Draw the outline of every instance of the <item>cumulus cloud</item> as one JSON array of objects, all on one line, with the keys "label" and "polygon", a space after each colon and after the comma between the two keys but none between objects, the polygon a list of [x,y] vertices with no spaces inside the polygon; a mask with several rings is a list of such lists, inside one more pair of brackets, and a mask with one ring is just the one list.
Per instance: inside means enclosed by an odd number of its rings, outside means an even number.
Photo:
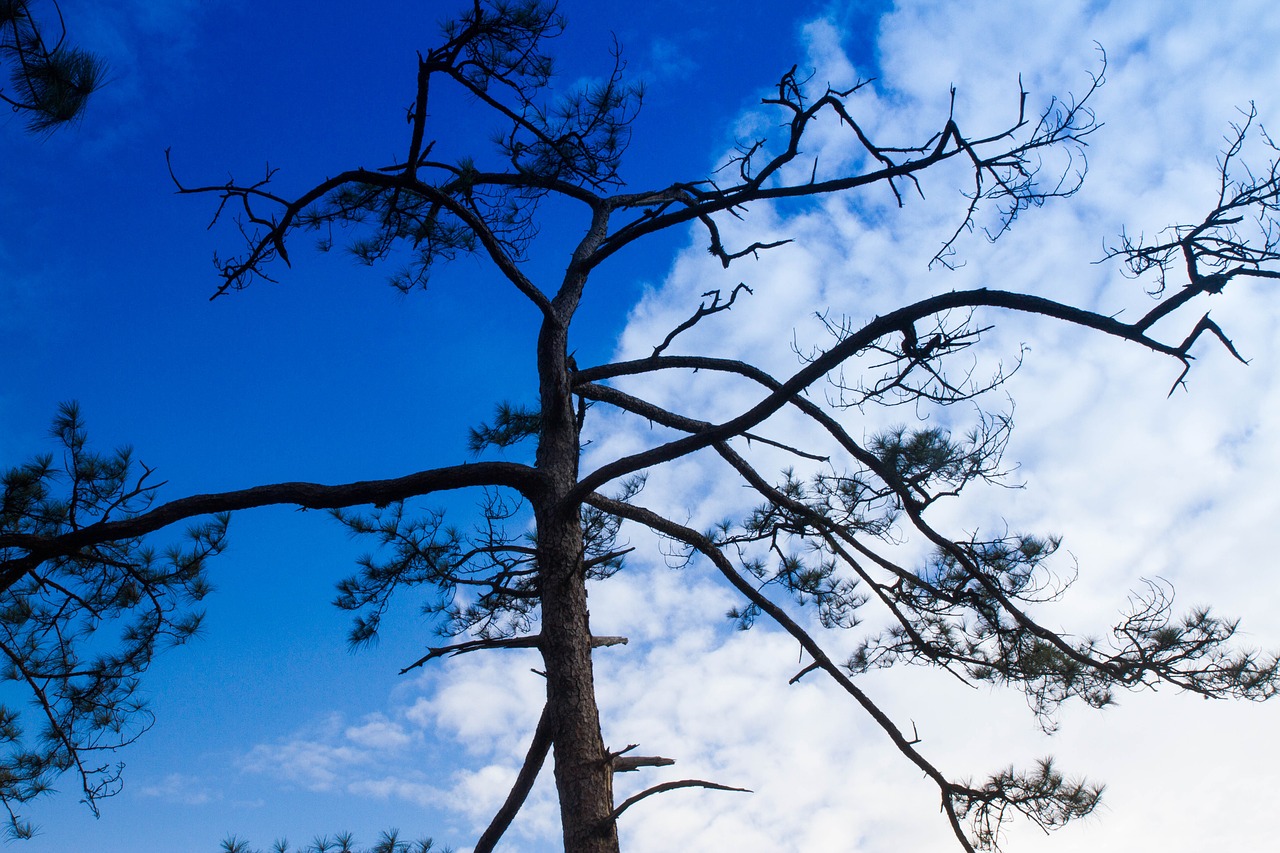
[{"label": "cumulus cloud", "polygon": [[[744,223],[727,226],[739,244],[786,237],[795,242],[723,273],[696,240],[635,311],[620,345],[621,357],[641,357],[692,311],[705,291],[745,279],[755,295],[678,339],[677,350],[747,358],[785,375],[796,368],[793,342],[821,342],[814,309],[857,322],[930,292],[980,286],[1025,290],[1132,317],[1149,302],[1141,284],[1125,280],[1114,265],[1094,264],[1122,227],[1148,232],[1205,214],[1215,199],[1216,161],[1237,107],[1255,99],[1262,116],[1275,116],[1280,62],[1255,50],[1257,16],[1236,8],[1228,21],[1206,9],[1157,25],[1131,4],[1037,5],[1034,27],[985,3],[907,3],[882,20],[879,44],[882,79],[857,107],[880,136],[912,141],[947,117],[952,83],[957,87],[956,119],[972,133],[1001,126],[1015,109],[1019,72],[1034,104],[1084,91],[1099,68],[1095,40],[1107,50],[1109,82],[1095,98],[1103,129],[1089,139],[1087,183],[1074,199],[1031,213],[994,246],[970,234],[955,273],[927,272],[927,263],[963,211],[957,188],[932,180],[899,212],[886,193],[794,211],[757,205]],[[1022,366],[1006,386],[1017,426],[1009,454],[1023,491],[994,491],[940,510],[937,523],[957,534],[1012,526],[1067,535],[1061,574],[1077,582],[1052,613],[1053,624],[1078,634],[1101,633],[1144,578],[1168,578],[1179,591],[1178,608],[1209,601],[1244,618],[1245,643],[1280,643],[1275,584],[1258,584],[1260,566],[1267,564],[1266,521],[1279,509],[1268,480],[1277,467],[1276,353],[1280,313],[1261,287],[1244,287],[1211,309],[1256,365],[1247,369],[1206,340],[1189,377],[1189,391],[1165,397],[1181,365],[1043,321],[991,317],[990,358]],[[783,686],[798,667],[794,645],[764,630],[730,638],[706,630],[723,605],[693,570],[679,577],[689,585],[668,623],[646,607],[646,646],[602,654],[599,673],[608,734],[680,757],[668,778],[697,775],[759,791],[747,806],[728,794],[679,792],[647,803],[623,821],[630,850],[722,849],[736,843],[784,849],[931,849],[948,843],[942,819],[930,821],[936,797],[847,699],[820,685]],[[1259,708],[1197,702],[1167,692],[1120,697],[1121,707],[1102,713],[1068,706],[1058,736],[1046,738],[1017,694],[972,690],[929,672],[893,671],[863,678],[864,687],[905,728],[917,727],[928,755],[953,776],[976,776],[1055,752],[1065,767],[1110,782],[1108,809],[1056,839],[1014,828],[1015,849],[1199,849],[1206,837],[1248,848],[1265,838],[1262,778],[1273,774],[1256,759],[1280,747]],[[744,506],[745,496],[709,461],[689,460],[651,478],[640,502],[685,513],[697,525]],[[645,380],[645,396],[710,419],[739,409],[754,391],[728,383],[709,394],[705,378]],[[659,564],[593,592],[595,621],[634,621],[628,601],[662,602],[674,575]],[[829,21],[806,28],[818,79],[853,73]],[[597,459],[660,442],[663,436],[617,419],[603,429]],[[809,154],[822,166],[854,156],[834,132]],[[1199,315],[1169,324],[1160,331],[1179,341]],[[869,433],[887,422],[885,413],[856,413]],[[754,131],[768,122],[751,114],[739,126]],[[833,652],[851,642],[827,634]],[[1216,809],[1234,798],[1229,822]],[[911,420],[917,413],[895,411],[889,420]]]},{"label": "cumulus cloud", "polygon": [[[725,241],[790,238],[795,242],[723,271],[696,239],[674,259],[668,276],[637,305],[617,347],[620,359],[644,356],[696,308],[703,293],[747,280],[755,294],[679,338],[675,350],[744,357],[784,375],[797,367],[796,349],[826,341],[816,310],[857,322],[934,291],[989,286],[1048,294],[1107,313],[1139,311],[1149,302],[1142,286],[1095,262],[1123,225],[1146,233],[1207,211],[1214,199],[1215,160],[1236,107],[1256,98],[1262,116],[1279,116],[1280,22],[1264,5],[1189,6],[1157,23],[1143,4],[1023,4],[1018,13],[984,2],[929,3],[906,0],[879,23],[879,81],[854,102],[872,132],[900,142],[919,141],[946,121],[955,84],[957,120],[972,133],[1005,126],[1016,112],[1019,73],[1035,105],[1088,88],[1102,43],[1110,64],[1095,106],[1105,127],[1089,139],[1089,176],[1077,197],[1031,213],[994,246],[967,234],[959,270],[929,272],[928,260],[957,225],[965,203],[956,186],[930,178],[901,211],[885,190],[797,209],[757,205],[743,224],[725,224]],[[1142,578],[1168,578],[1180,591],[1179,605],[1212,600],[1244,620],[1258,643],[1280,644],[1280,593],[1270,579],[1269,525],[1280,510],[1270,480],[1280,468],[1280,309],[1262,288],[1244,286],[1212,310],[1256,366],[1245,368],[1206,340],[1189,377],[1190,393],[1167,394],[1179,364],[1033,318],[994,317],[982,369],[1022,364],[1006,385],[1017,426],[1009,453],[1021,491],[993,489],[938,512],[938,525],[956,534],[1014,526],[1066,535],[1062,576],[1077,578],[1050,623],[1081,635],[1103,631]],[[629,635],[631,645],[600,650],[596,669],[607,743],[677,758],[677,765],[619,780],[619,797],[661,780],[695,777],[753,789],[754,794],[683,790],[645,801],[622,820],[627,850],[756,848],[869,851],[947,848],[949,830],[936,812],[937,794],[895,751],[861,709],[816,675],[786,686],[803,664],[792,641],[763,626],[746,634],[728,631],[729,591],[697,565],[674,569],[652,535],[628,531],[636,550],[629,569],[590,593],[596,633]],[[1028,827],[1014,828],[1010,846],[1017,850],[1252,849],[1265,844],[1278,738],[1263,709],[1187,700],[1168,691],[1120,697],[1121,705],[1102,714],[1068,704],[1053,739],[1039,731],[1021,696],[965,686],[945,674],[896,669],[864,676],[861,686],[952,777],[975,777],[1055,752],[1065,767],[1111,783],[1105,812],[1046,840]],[[449,803],[480,826],[506,794],[540,709],[543,688],[526,653],[475,655],[417,682],[419,692],[379,717],[255,750],[246,764],[310,786],[334,785],[341,773],[351,794]],[[653,475],[639,500],[697,528],[750,507],[749,496],[712,461],[690,458]],[[645,397],[707,419],[736,412],[759,396],[749,385],[726,381],[713,389],[673,376],[644,379]],[[371,770],[371,754],[421,738],[462,744],[463,766],[447,781]],[[836,23],[818,20],[804,30],[818,78],[838,86],[857,77]],[[606,417],[587,454],[586,466],[663,441],[663,431]],[[555,846],[554,802],[545,775],[517,829],[524,850]],[[860,156],[834,126],[807,155],[830,169]],[[854,436],[917,416],[918,411],[855,413]],[[847,653],[853,640],[819,631],[835,658]],[[769,428],[797,441],[800,427],[780,419]],[[786,456],[754,447],[756,458],[780,468]],[[764,128],[768,122],[750,113],[739,128]],[[1176,341],[1187,331],[1174,321],[1163,332]],[[970,411],[949,414],[961,428]]]},{"label": "cumulus cloud", "polygon": [[540,678],[529,671],[539,663],[536,654],[528,651],[514,651],[497,655],[483,656],[475,655],[459,659],[459,665],[442,668],[440,673],[429,673],[419,683],[430,694],[416,698],[403,712],[406,720],[420,727],[434,729],[462,744],[476,755],[491,755],[523,748],[519,740],[524,729],[531,731],[538,718],[545,689]]}]

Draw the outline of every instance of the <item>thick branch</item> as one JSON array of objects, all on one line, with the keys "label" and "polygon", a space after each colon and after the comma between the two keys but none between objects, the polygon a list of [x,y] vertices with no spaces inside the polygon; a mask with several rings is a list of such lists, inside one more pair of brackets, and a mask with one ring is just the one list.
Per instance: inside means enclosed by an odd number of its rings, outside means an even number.
[{"label": "thick branch", "polygon": [[[1194,335],[1175,347],[1145,335],[1142,320],[1130,325],[1112,317],[1033,295],[985,288],[939,294],[875,318],[803,367],[753,407],[738,416],[703,431],[609,463],[584,476],[569,498],[577,500],[610,481],[683,456],[748,431],[800,396],[805,389],[885,335],[899,331],[930,315],[961,308],[991,307],[1045,316],[1128,340],[1186,362]],[[659,357],[592,368],[577,372],[575,379],[580,382],[648,372],[668,366],[697,367],[704,360],[694,357]],[[704,359],[710,365],[724,360]]]},{"label": "thick branch", "polygon": [[272,505],[294,505],[306,509],[329,509],[364,504],[382,504],[435,492],[485,486],[510,487],[527,496],[537,492],[539,481],[535,471],[527,466],[508,462],[482,462],[432,469],[393,479],[362,481],[339,485],[293,482],[265,485],[242,490],[180,498],[130,518],[97,523],[53,537],[32,534],[12,533],[0,535],[0,548],[18,548],[27,551],[25,556],[13,558],[0,563],[0,590],[7,589],[27,572],[46,560],[69,555],[89,546],[141,536],[188,518]]},{"label": "thick branch", "polygon": [[658,756],[644,756],[620,755],[613,758],[611,762],[611,769],[615,773],[638,771],[641,767],[655,767],[670,766],[676,764],[675,759]]},{"label": "thick branch", "polygon": [[550,749],[553,741],[553,722],[549,704],[544,706],[524,762],[505,801],[475,845],[473,853],[491,853],[525,802]]},{"label": "thick branch", "polygon": [[642,767],[668,767],[676,763],[675,758],[664,758],[660,756],[632,756],[631,751],[640,745],[635,743],[619,751],[609,753],[609,769],[618,774],[627,774],[632,771],[638,770]]}]

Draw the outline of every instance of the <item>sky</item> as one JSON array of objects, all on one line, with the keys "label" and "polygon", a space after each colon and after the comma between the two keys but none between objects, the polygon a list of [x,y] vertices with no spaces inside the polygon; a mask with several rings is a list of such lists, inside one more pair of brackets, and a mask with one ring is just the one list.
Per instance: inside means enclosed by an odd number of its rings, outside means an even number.
[{"label": "sky", "polygon": [[[184,182],[211,184],[276,168],[280,188],[296,191],[351,165],[382,165],[403,148],[417,50],[429,48],[451,4],[148,1],[63,2],[74,40],[107,56],[111,78],[77,127],[32,139],[12,117],[0,125],[0,464],[12,465],[48,448],[47,427],[61,401],[78,399],[98,446],[128,445],[167,481],[162,499],[298,478],[326,483],[391,476],[466,460],[466,433],[501,400],[530,401],[535,316],[478,261],[462,260],[407,298],[384,283],[390,270],[294,248],[294,268],[216,302],[212,253],[237,248],[232,230],[209,228],[211,199],[175,196],[163,152]],[[1016,108],[1019,77],[1035,103],[1086,90],[1106,50],[1106,82],[1093,104],[1104,127],[1089,139],[1087,180],[1077,196],[1030,212],[997,244],[967,234],[955,272],[927,266],[961,214],[961,188],[941,173],[900,210],[882,190],[802,208],[757,207],[728,236],[794,241],[724,272],[695,232],[668,233],[602,268],[575,339],[580,365],[645,353],[695,308],[701,292],[746,281],[755,295],[680,339],[684,351],[747,356],[781,371],[796,366],[792,345],[822,342],[814,312],[865,319],[930,293],[980,286],[1020,289],[1131,317],[1150,299],[1102,257],[1109,241],[1204,215],[1212,201],[1223,136],[1252,101],[1263,124],[1280,115],[1280,18],[1265,1],[1209,4],[1027,2],[790,3],[658,3],[566,3],[559,78],[567,85],[606,71],[612,33],[647,95],[624,173],[633,189],[703,176],[723,162],[737,139],[772,132],[758,100],[793,63],[834,86],[876,77],[854,106],[869,128],[890,138],[924,138],[946,118],[951,85],[963,128],[1001,127]],[[524,652],[468,656],[397,676],[435,638],[406,594],[374,649],[347,651],[347,618],[328,603],[363,548],[321,515],[284,509],[248,512],[232,520],[230,549],[214,563],[206,626],[198,641],[162,656],[145,677],[157,724],[123,754],[126,787],[93,817],[70,785],[28,810],[42,832],[21,851],[212,851],[231,833],[260,845],[348,830],[369,843],[388,826],[467,850],[507,792],[541,707],[535,658]],[[955,532],[1011,527],[1059,532],[1076,581],[1051,618],[1070,634],[1101,631],[1145,577],[1167,579],[1184,608],[1203,603],[1241,619],[1243,643],[1280,648],[1280,592],[1271,525],[1280,511],[1280,303],[1265,283],[1242,283],[1210,305],[1250,365],[1202,343],[1185,389],[1169,395],[1179,364],[1050,323],[997,315],[982,357],[1025,360],[991,405],[1014,412],[1014,490],[990,489],[938,508],[935,523]],[[590,592],[595,630],[632,639],[596,655],[605,742],[678,759],[643,781],[695,777],[753,789],[754,794],[678,791],[636,806],[621,821],[624,850],[956,850],[932,790],[844,695],[814,677],[787,687],[798,665],[795,643],[766,626],[738,633],[722,615],[734,599],[706,565],[670,569],[658,543],[636,531],[630,568]],[[1203,701],[1170,689],[1127,695],[1105,712],[1067,704],[1051,737],[1015,692],[966,688],[944,674],[895,668],[859,682],[900,725],[915,724],[930,758],[952,777],[984,775],[1052,753],[1064,769],[1108,784],[1100,812],[1049,837],[1015,823],[1006,843],[1014,851],[1265,849],[1272,841],[1273,792],[1280,788],[1278,706]],[[652,478],[643,499],[680,520],[707,522],[750,505],[712,460],[694,458]],[[555,801],[544,778],[510,833],[509,850],[557,850]],[[690,385],[686,378],[644,387],[655,400],[732,408],[741,390]],[[584,464],[653,440],[633,423],[603,419]],[[554,276],[574,222],[554,222],[531,269]],[[482,142],[487,128],[463,102],[441,105],[452,133]],[[848,146],[832,125],[813,144],[825,169],[848,162]],[[856,434],[916,417],[901,410],[857,414]],[[821,638],[839,659],[856,640],[825,632]],[[1161,326],[1179,341],[1198,315]]]}]

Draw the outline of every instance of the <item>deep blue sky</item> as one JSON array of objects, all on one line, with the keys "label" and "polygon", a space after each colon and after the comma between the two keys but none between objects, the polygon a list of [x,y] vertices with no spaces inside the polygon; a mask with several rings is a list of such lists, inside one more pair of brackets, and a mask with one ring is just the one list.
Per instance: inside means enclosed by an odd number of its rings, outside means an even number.
[{"label": "deep blue sky", "polygon": [[[390,268],[362,269],[341,251],[318,257],[304,236],[293,247],[294,268],[272,270],[279,280],[210,303],[218,279],[209,258],[240,249],[229,226],[206,231],[216,199],[175,195],[163,157],[168,148],[180,178],[192,185],[258,178],[267,165],[278,169],[277,191],[299,191],[341,168],[390,162],[407,144],[403,114],[413,95],[415,51],[430,46],[450,3],[130,2],[94,4],[69,0],[62,5],[74,40],[107,56],[110,80],[79,124],[43,139],[26,136],[16,116],[0,126],[0,329],[6,378],[0,390],[0,458],[9,465],[49,447],[44,433],[60,401],[79,400],[95,444],[128,445],[167,482],[161,499],[283,480],[332,482],[390,476],[465,459],[466,428],[486,417],[497,400],[529,400],[534,314],[478,261],[464,260],[436,275],[429,292],[403,297],[384,284]],[[409,618],[391,626],[377,649],[353,656],[344,645],[347,617],[329,606],[335,581],[347,573],[359,548],[323,517],[273,509],[235,519],[231,549],[215,566],[204,638],[160,660],[148,678],[158,725],[127,755],[126,793],[106,803],[97,823],[70,793],[31,811],[45,831],[30,850],[59,850],[74,842],[95,849],[212,849],[226,831],[246,832],[265,845],[266,833],[298,831],[298,806],[271,801],[270,811],[290,813],[279,828],[230,804],[175,822],[147,819],[158,803],[135,792],[166,777],[168,756],[193,750],[210,769],[232,767],[237,750],[306,721],[298,710],[338,704],[355,717],[380,705],[427,635]],[[731,120],[802,55],[797,28],[821,4],[723,3],[658,2],[634,5],[567,2],[570,30],[557,46],[562,83],[608,71],[610,34],[617,34],[632,74],[649,84],[626,173],[633,188],[701,177],[732,137]],[[685,235],[673,235],[615,260],[590,308],[580,351],[591,359],[605,357],[642,288],[660,279]],[[436,135],[483,141],[489,125],[457,100],[442,97],[433,110]],[[322,805],[303,812],[316,832],[383,827],[383,817]],[[562,242],[540,256],[538,270],[553,277],[566,261]],[[438,831],[427,814],[394,821],[409,831]]]}]

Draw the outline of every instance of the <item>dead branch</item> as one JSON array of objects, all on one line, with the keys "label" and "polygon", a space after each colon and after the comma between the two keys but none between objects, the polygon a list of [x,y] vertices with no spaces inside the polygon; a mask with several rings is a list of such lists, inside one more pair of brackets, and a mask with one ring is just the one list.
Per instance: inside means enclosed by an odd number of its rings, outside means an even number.
[{"label": "dead branch", "polygon": [[620,755],[611,761],[611,766],[614,773],[629,772],[637,771],[640,767],[653,767],[670,766],[676,763],[675,759],[657,756],[640,756]]},{"label": "dead branch", "polygon": [[745,291],[749,294],[754,292],[744,283],[739,283],[732,290],[727,300],[721,303],[721,291],[717,289],[703,293],[702,298],[712,297],[709,305],[704,302],[700,304],[698,308],[691,317],[684,321],[669,333],[661,343],[654,348],[652,356],[657,357],[667,348],[678,335],[694,326],[705,317],[724,311],[730,310],[740,292]]},{"label": "dead branch", "polygon": [[[542,634],[529,636],[500,639],[477,639],[440,647],[430,647],[426,655],[399,671],[402,675],[434,659],[447,656],[456,656],[482,650],[503,649],[541,648]],[[595,636],[591,638],[591,647],[603,647],[628,644],[628,638],[617,636]]]},{"label": "dead branch", "polygon": [[753,793],[750,789],[736,787],[700,780],[689,779],[663,783],[647,789],[627,799],[614,810],[611,816],[611,820],[616,820],[627,809],[638,802],[650,796],[661,793],[682,788],[696,787],[714,790]]}]

